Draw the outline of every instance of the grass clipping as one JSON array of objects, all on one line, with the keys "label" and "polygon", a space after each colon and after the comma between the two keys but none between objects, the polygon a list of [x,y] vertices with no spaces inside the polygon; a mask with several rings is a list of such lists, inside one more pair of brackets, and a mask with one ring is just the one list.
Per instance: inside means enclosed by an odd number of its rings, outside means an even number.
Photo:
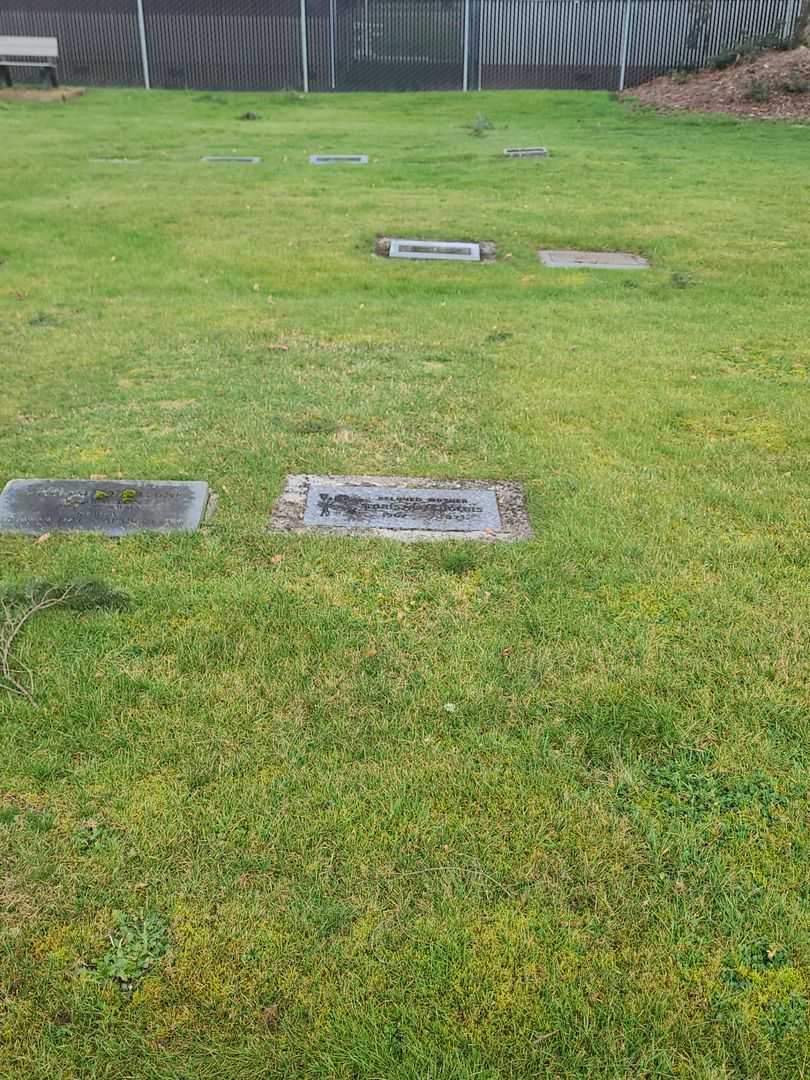
[{"label": "grass clipping", "polygon": [[46,581],[35,581],[24,586],[7,588],[0,596],[0,689],[24,698],[33,706],[37,704],[34,695],[34,675],[31,669],[13,655],[14,647],[22,632],[35,616],[55,607],[69,608],[74,611],[84,611],[98,609],[121,609],[128,602],[125,596],[113,590],[102,581],[93,578],[63,583],[54,583]]}]

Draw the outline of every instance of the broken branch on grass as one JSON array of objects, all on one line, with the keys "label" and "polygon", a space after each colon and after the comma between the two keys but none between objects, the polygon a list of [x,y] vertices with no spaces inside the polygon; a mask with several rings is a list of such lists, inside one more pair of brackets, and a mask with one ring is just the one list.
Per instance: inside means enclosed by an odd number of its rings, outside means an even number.
[{"label": "broken branch on grass", "polygon": [[23,629],[36,614],[59,605],[79,610],[102,607],[122,607],[126,602],[126,597],[109,589],[102,581],[86,580],[59,585],[46,582],[35,582],[23,589],[8,589],[0,598],[0,689],[22,697],[35,707],[33,671],[20,660],[11,658],[13,647]]}]

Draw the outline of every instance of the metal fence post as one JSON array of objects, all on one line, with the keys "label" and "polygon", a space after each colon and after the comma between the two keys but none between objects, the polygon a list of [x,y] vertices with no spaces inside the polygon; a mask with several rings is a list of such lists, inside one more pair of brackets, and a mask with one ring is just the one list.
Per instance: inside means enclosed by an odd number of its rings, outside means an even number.
[{"label": "metal fence post", "polygon": [[330,0],[330,65],[331,87],[333,91],[336,89],[336,0]]},{"label": "metal fence post", "polygon": [[470,35],[470,0],[465,0],[464,5],[464,47],[463,70],[463,91],[467,93],[469,86],[469,57]]},{"label": "metal fence post", "polygon": [[478,32],[477,87],[478,91],[482,91],[483,44],[484,40],[484,0],[478,0]]},{"label": "metal fence post", "polygon": [[143,6],[143,0],[136,0],[138,29],[141,56],[143,72],[144,85],[147,90],[151,88],[147,47],[146,33]]},{"label": "metal fence post", "polygon": [[630,4],[631,0],[624,0],[624,12],[622,32],[619,83],[618,91],[621,92],[625,89],[625,83],[629,41],[630,15]]},{"label": "metal fence post", "polygon": [[301,52],[303,79],[303,89],[304,93],[309,93],[309,70],[308,57],[307,34],[306,11],[306,0],[300,0],[300,24],[301,46]]}]

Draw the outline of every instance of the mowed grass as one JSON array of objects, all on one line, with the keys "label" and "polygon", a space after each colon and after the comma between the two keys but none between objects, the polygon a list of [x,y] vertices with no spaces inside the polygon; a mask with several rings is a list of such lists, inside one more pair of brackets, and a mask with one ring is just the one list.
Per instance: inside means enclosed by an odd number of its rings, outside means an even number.
[{"label": "mowed grass", "polygon": [[[198,534],[107,540],[90,536],[0,537],[3,583],[99,576],[132,598],[127,611],[44,612],[19,639],[18,657],[34,671],[39,707],[0,695],[0,1076],[18,1078],[382,1078],[395,1080],[529,1078],[791,1078],[810,1074],[810,992],[808,559],[810,144],[806,127],[643,113],[601,94],[525,93],[318,97],[93,91],[67,106],[12,105],[0,111],[2,151],[0,482],[16,476],[207,479],[220,498],[219,515]],[[424,544],[270,535],[264,524],[289,471],[523,479],[537,539],[516,545]],[[497,241],[497,265],[395,263],[370,255],[375,234]],[[538,246],[625,249],[650,257],[648,274],[550,270],[536,260]],[[309,167],[312,152],[370,153],[369,167]],[[554,152],[548,161],[504,161],[502,147],[543,144]],[[202,154],[261,154],[262,166],[200,165]],[[466,129],[480,111],[495,127],[478,139]],[[92,163],[98,156],[140,158],[138,166]]]}]

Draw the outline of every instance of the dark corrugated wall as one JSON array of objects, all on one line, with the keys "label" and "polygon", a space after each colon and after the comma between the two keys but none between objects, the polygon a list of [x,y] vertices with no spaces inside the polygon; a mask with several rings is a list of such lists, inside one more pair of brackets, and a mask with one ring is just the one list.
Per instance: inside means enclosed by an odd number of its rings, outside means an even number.
[{"label": "dark corrugated wall", "polygon": [[[627,23],[626,86],[676,68],[699,67],[725,47],[770,34],[789,38],[801,0],[555,0],[305,0],[309,85],[312,90],[462,90],[465,65],[464,44],[467,39],[468,89],[527,88],[617,89],[620,75],[623,29]],[[302,89],[304,78],[300,0],[142,0],[152,86],[170,88],[229,89]],[[61,81],[94,85],[143,85],[136,0],[6,0],[8,6],[0,11],[0,34],[54,36],[59,40]]]}]

